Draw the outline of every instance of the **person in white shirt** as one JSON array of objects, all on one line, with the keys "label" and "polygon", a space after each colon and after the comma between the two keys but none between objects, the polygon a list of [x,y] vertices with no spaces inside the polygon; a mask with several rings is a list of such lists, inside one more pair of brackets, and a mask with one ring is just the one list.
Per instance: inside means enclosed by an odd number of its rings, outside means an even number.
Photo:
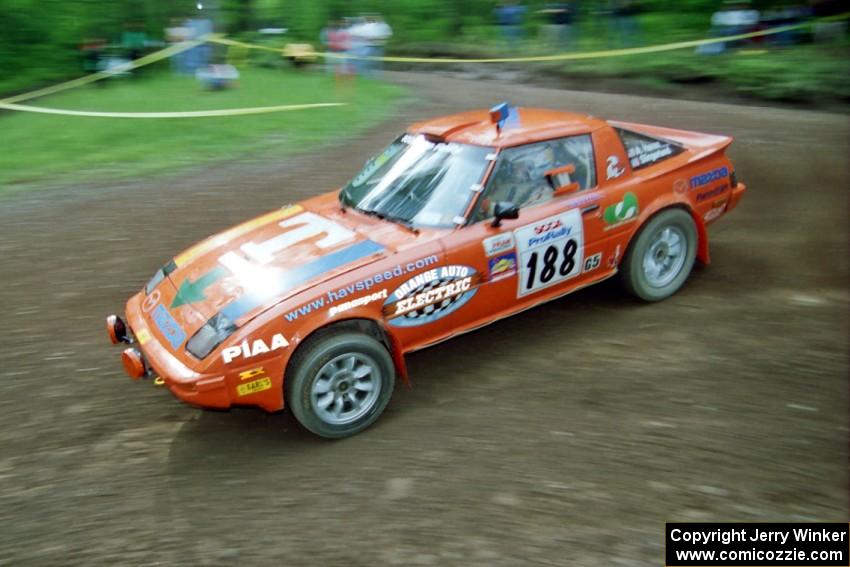
[{"label": "person in white shirt", "polygon": [[[352,39],[352,49],[355,55],[366,57],[382,57],[384,53],[384,46],[392,35],[392,30],[380,15],[368,15],[348,29]],[[358,67],[362,73],[367,75],[380,73],[381,61],[373,59],[358,60]]]}]

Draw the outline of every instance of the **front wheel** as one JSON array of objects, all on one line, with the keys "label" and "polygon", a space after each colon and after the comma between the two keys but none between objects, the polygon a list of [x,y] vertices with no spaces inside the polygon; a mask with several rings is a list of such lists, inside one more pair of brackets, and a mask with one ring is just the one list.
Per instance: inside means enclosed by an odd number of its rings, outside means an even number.
[{"label": "front wheel", "polygon": [[689,276],[695,261],[697,242],[697,231],[691,215],[682,209],[667,209],[654,216],[643,226],[631,245],[622,263],[622,282],[628,291],[643,300],[653,302],[665,299],[679,290]]},{"label": "front wheel", "polygon": [[383,412],[391,397],[395,380],[394,364],[385,346],[370,336],[355,332],[338,332],[319,336],[305,344],[295,353],[285,380],[286,403],[300,423],[311,432],[326,438],[340,438],[353,435],[372,425]]}]

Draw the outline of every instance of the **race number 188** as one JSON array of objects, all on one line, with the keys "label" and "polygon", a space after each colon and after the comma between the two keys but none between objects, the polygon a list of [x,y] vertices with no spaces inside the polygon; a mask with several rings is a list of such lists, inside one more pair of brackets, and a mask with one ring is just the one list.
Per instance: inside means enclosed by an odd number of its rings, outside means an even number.
[{"label": "race number 188", "polygon": [[519,296],[525,295],[571,278],[581,273],[583,264],[583,236],[581,216],[577,209],[536,222],[517,229],[516,234],[517,244],[520,260]]}]

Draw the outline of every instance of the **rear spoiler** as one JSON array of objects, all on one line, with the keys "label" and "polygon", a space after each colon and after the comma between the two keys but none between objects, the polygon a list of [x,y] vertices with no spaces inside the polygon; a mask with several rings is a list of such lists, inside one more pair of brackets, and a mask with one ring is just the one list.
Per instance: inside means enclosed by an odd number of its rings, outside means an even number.
[{"label": "rear spoiler", "polygon": [[733,138],[726,136],[721,136],[690,131],[625,122],[611,121],[609,123],[614,127],[628,130],[669,141],[686,148],[693,154],[689,161],[693,162],[724,150],[733,142]]}]

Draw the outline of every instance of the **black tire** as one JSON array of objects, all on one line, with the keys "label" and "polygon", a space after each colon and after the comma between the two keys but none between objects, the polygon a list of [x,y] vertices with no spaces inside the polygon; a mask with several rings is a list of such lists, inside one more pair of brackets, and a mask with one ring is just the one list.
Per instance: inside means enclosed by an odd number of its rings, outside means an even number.
[{"label": "black tire", "polygon": [[[384,411],[392,395],[395,381],[395,369],[389,353],[383,344],[372,337],[362,333],[347,331],[334,332],[330,331],[310,339],[297,350],[289,364],[285,384],[285,402],[301,425],[316,435],[327,438],[341,438],[353,435],[372,425]],[[322,408],[329,395],[335,396],[328,407]],[[368,374],[360,379],[356,376],[368,367]],[[332,415],[337,406],[341,407],[339,416]],[[360,388],[371,385],[371,390],[365,391]],[[351,363],[351,371],[346,367]]]},{"label": "black tire", "polygon": [[[644,224],[630,245],[621,265],[621,281],[628,292],[645,301],[652,302],[663,300],[677,292],[689,276],[695,262],[697,243],[697,231],[692,217],[687,211],[676,208],[661,211]],[[657,277],[651,270],[667,260],[673,258],[672,252],[676,247],[665,241],[665,234],[671,242],[669,236],[672,232],[685,247],[674,259],[668,272],[659,272]],[[659,276],[664,273],[664,277]]]}]

